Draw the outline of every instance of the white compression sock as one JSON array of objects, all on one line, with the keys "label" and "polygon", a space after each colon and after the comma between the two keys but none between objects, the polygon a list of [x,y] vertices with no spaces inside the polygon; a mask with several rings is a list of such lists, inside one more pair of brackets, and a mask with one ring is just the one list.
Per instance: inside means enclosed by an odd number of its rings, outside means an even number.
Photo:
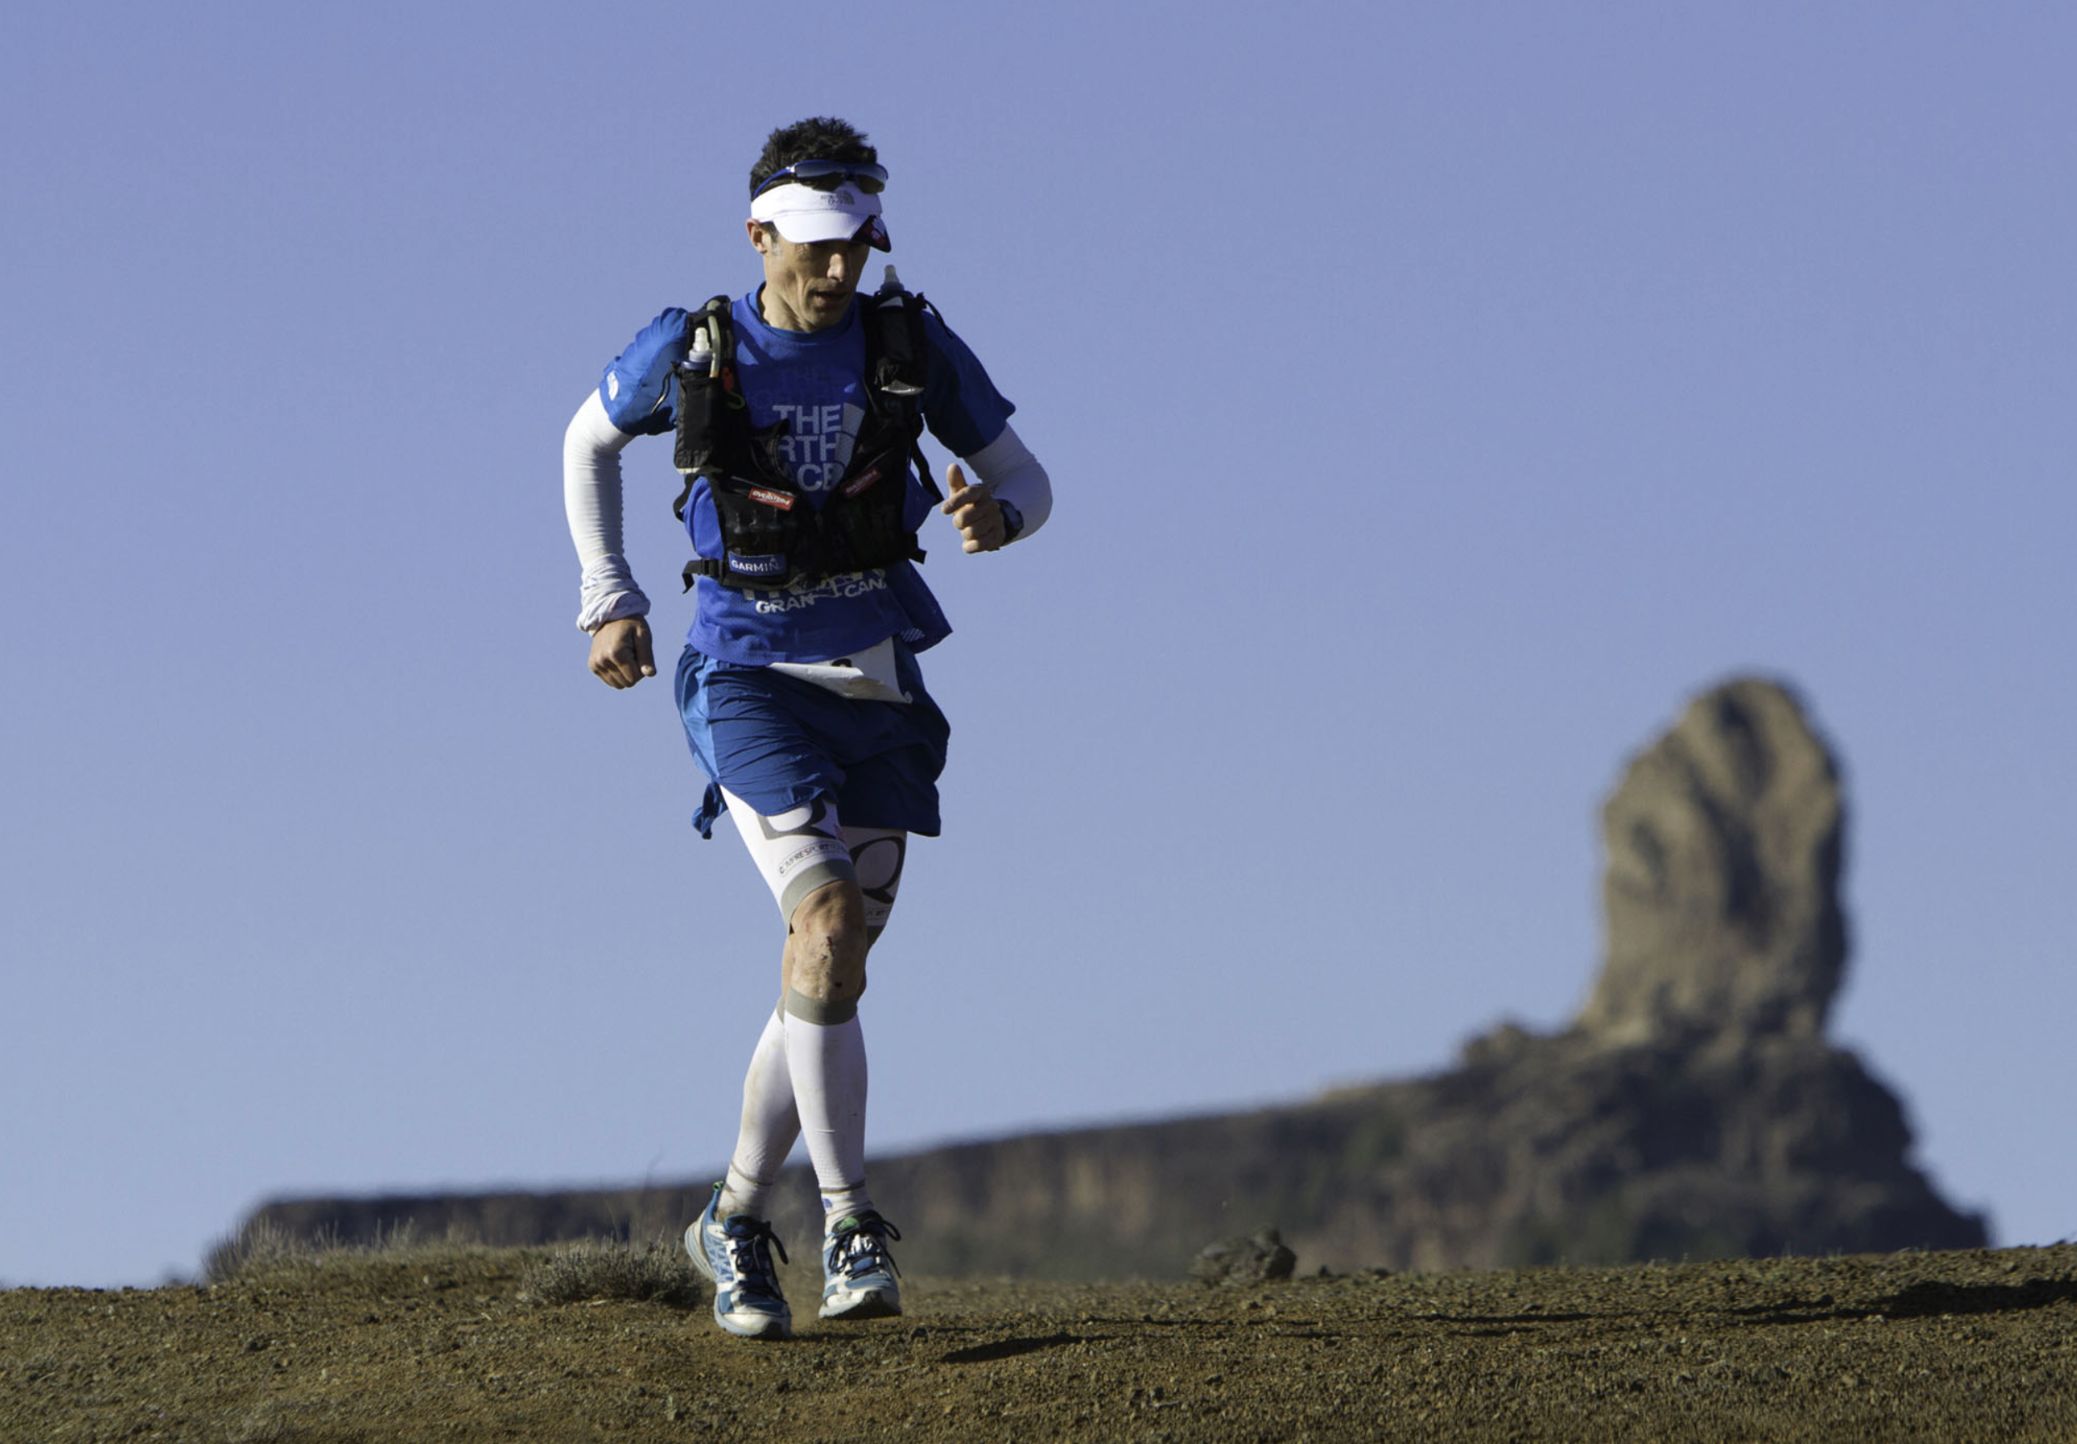
[{"label": "white compression sock", "polygon": [[834,1024],[810,1022],[791,1009],[794,1001],[790,996],[785,1028],[786,1054],[799,1121],[816,1174],[826,1216],[831,1222],[872,1207],[865,1189],[864,1145],[868,1071],[862,1032],[856,1014]]},{"label": "white compression sock", "polygon": [[801,1129],[789,1068],[784,1014],[776,1009],[766,1022],[746,1075],[739,1135],[728,1169],[718,1213],[723,1219],[743,1212],[761,1220],[769,1218],[769,1193]]}]

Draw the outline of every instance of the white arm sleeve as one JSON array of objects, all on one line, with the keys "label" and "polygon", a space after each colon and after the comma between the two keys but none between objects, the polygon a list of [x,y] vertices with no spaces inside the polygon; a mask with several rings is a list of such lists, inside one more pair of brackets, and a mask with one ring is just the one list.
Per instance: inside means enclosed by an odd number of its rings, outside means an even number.
[{"label": "white arm sleeve", "polygon": [[1049,475],[1043,466],[1008,424],[996,439],[966,459],[980,482],[989,486],[991,495],[1014,506],[1023,520],[1017,541],[1027,539],[1041,527],[1050,513],[1052,498]]},{"label": "white arm sleeve", "polygon": [[565,433],[563,457],[565,514],[582,569],[580,612],[576,626],[590,633],[611,620],[647,614],[650,602],[633,579],[623,556],[621,451],[635,438],[613,426],[595,390],[577,411]]}]

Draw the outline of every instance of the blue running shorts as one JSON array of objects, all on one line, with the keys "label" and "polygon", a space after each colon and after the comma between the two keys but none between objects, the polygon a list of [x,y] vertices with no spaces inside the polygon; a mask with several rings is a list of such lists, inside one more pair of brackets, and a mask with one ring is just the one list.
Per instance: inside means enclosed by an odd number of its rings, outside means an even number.
[{"label": "blue running shorts", "polygon": [[708,657],[688,646],[682,653],[676,676],[676,694],[691,750],[710,782],[694,824],[705,838],[725,808],[722,787],[768,818],[827,796],[846,826],[892,829],[934,838],[941,832],[937,783],[946,761],[950,725],[927,692],[914,654],[897,643],[897,677],[910,703],[851,699],[797,677]]}]

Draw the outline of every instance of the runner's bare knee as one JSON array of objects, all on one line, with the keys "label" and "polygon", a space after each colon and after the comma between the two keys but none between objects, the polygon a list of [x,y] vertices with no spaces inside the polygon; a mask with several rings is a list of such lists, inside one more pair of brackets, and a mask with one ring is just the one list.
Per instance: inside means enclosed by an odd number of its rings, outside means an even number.
[{"label": "runner's bare knee", "polygon": [[838,1022],[851,1015],[865,987],[865,963],[868,940],[863,897],[855,881],[845,880],[829,883],[808,895],[797,905],[790,920],[788,1010],[816,1022]]}]

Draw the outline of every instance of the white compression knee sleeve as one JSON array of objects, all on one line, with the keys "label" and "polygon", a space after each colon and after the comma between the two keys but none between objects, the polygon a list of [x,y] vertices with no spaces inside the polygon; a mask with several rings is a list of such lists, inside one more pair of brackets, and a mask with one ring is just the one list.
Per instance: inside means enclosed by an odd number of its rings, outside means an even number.
[{"label": "white compression knee sleeve", "polygon": [[876,938],[887,924],[901,882],[908,834],[903,830],[842,825],[834,804],[824,798],[775,817],[760,817],[748,804],[724,789],[724,799],[753,860],[789,923],[795,907],[810,893],[832,881],[855,880],[862,891],[869,937]]},{"label": "white compression knee sleeve", "polygon": [[806,896],[830,882],[855,878],[850,851],[845,845],[834,802],[821,798],[773,817],[761,817],[746,802],[724,789],[728,813],[735,821],[754,862],[772,892],[783,917],[790,922],[795,908]]},{"label": "white compression knee sleeve", "polygon": [[887,925],[899,887],[905,861],[907,832],[897,830],[843,826],[840,835],[852,861],[856,878],[863,897],[868,938],[875,941]]}]

